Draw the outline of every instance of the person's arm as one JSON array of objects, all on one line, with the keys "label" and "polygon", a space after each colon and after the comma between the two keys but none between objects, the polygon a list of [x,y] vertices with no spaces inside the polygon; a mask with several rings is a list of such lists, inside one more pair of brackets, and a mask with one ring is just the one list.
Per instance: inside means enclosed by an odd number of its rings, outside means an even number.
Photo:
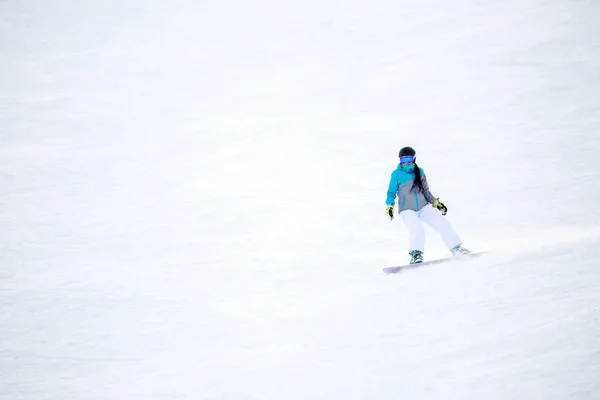
[{"label": "person's arm", "polygon": [[429,203],[433,203],[436,199],[436,197],[430,192],[428,182],[426,176],[422,170],[421,169],[422,177],[423,189],[423,193],[426,199]]},{"label": "person's arm", "polygon": [[398,189],[398,184],[396,175],[395,170],[391,175],[390,182],[388,188],[386,201],[386,205],[394,205]]},{"label": "person's arm", "polygon": [[428,183],[425,175],[422,171],[422,177],[423,189],[424,195],[427,200],[433,207],[438,209],[443,214],[441,215],[446,215],[447,211],[448,211],[446,206],[443,203],[439,201],[439,198],[437,198],[430,192]]},{"label": "person's arm", "polygon": [[391,176],[390,181],[388,188],[386,200],[386,213],[392,221],[394,217],[394,206],[395,202],[396,194],[398,190],[398,185],[396,176],[394,171]]}]

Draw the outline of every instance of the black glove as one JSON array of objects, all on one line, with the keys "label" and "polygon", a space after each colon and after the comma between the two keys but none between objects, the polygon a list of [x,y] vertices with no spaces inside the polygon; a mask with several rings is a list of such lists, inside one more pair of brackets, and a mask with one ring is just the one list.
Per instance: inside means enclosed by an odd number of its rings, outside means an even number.
[{"label": "black glove", "polygon": [[448,210],[446,206],[441,202],[440,203],[439,198],[438,198],[433,201],[432,206],[436,208],[440,211],[442,215],[446,215]]},{"label": "black glove", "polygon": [[391,220],[393,220],[394,216],[394,205],[392,204],[386,206],[386,213],[390,219]]}]

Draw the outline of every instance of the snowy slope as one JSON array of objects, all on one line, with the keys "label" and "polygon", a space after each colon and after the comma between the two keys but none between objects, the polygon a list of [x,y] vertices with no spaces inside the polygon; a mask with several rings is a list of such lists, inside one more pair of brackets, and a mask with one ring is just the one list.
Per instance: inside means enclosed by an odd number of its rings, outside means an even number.
[{"label": "snowy slope", "polygon": [[[140,1],[0,0],[0,400],[74,399],[208,399],[213,400],[336,399],[600,399],[600,163],[596,154],[600,151],[600,5],[590,1],[357,1]],[[399,221],[389,222],[384,215],[385,192],[401,146],[414,146],[434,192],[449,206],[449,219],[471,249],[491,249],[490,255],[470,262],[434,265],[393,276],[383,275],[382,267],[406,263],[406,231]],[[428,230],[427,259],[447,255],[440,240]]]}]

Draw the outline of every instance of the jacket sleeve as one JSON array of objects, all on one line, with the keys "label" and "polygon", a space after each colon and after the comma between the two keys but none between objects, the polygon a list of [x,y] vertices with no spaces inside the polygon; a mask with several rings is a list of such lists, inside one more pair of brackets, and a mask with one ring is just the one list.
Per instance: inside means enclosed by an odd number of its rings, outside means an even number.
[{"label": "jacket sleeve", "polygon": [[436,197],[430,192],[428,182],[426,176],[422,170],[421,171],[422,173],[423,193],[426,199],[429,203],[433,203],[434,200],[435,202]]},{"label": "jacket sleeve", "polygon": [[395,200],[398,189],[398,185],[397,178],[395,172],[391,174],[391,176],[390,181],[387,193],[386,204],[386,205],[395,204]]}]

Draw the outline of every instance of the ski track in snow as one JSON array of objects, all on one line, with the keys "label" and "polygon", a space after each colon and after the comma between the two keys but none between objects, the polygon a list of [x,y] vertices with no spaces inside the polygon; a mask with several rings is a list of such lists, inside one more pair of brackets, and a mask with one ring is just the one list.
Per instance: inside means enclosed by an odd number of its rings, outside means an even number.
[{"label": "ski track in snow", "polygon": [[[599,5],[584,1],[462,1],[352,2],[221,2],[109,0],[104,2],[0,1],[0,355],[0,400],[127,399],[288,400],[299,399],[600,399],[600,215],[600,98]],[[468,262],[431,265],[388,276],[380,269],[407,262],[407,233],[400,221],[385,219],[384,194],[401,146],[414,146],[434,193],[449,206],[448,217],[469,248],[490,253]],[[447,256],[440,239],[428,228],[426,260]]]}]

